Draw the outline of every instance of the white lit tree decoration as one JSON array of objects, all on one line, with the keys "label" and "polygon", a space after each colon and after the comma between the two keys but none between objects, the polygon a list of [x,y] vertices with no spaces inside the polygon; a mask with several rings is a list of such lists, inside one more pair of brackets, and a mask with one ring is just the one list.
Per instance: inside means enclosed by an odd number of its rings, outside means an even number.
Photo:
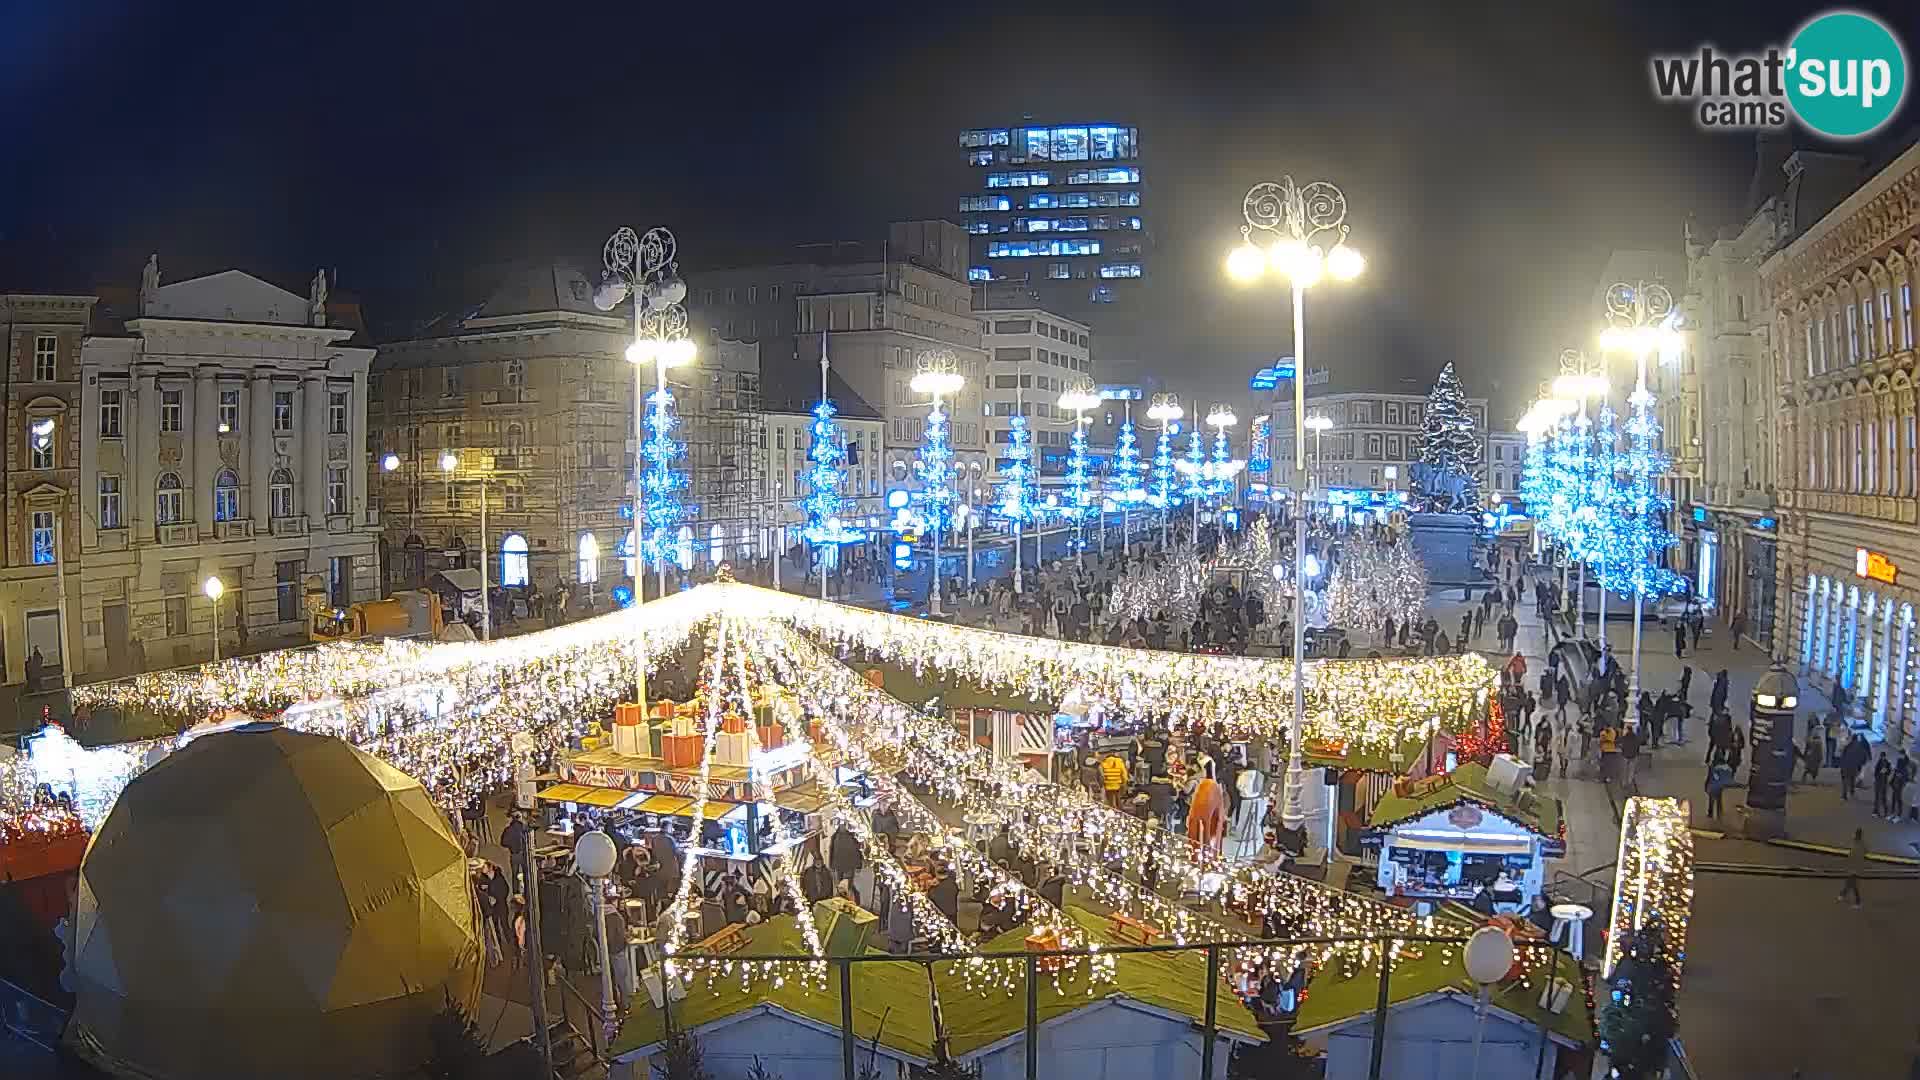
[{"label": "white lit tree decoration", "polygon": [[1424,476],[1432,478],[1424,482],[1425,509],[1432,512],[1477,513],[1480,505],[1478,473],[1482,459],[1481,445],[1464,392],[1450,362],[1443,369],[1430,391],[1425,408],[1417,462]]}]

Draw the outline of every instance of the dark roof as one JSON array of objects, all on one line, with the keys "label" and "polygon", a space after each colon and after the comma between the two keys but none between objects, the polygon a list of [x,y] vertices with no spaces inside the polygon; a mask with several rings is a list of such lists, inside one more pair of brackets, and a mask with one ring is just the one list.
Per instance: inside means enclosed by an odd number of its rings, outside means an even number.
[{"label": "dark roof", "polygon": [[[771,413],[808,414],[819,399],[818,370],[812,363],[789,362],[770,365],[763,363],[762,378],[762,398],[764,411]],[[828,373],[828,392],[839,416],[846,419],[879,420],[883,418],[875,408],[859,395],[830,367]]]}]

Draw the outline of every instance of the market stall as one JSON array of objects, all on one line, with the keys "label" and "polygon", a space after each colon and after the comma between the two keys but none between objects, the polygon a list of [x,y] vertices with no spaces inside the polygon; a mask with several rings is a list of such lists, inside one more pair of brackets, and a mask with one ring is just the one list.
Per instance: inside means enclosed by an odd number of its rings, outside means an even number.
[{"label": "market stall", "polygon": [[1368,842],[1379,846],[1378,884],[1388,895],[1435,901],[1473,902],[1486,889],[1496,912],[1525,912],[1545,884],[1545,860],[1565,855],[1564,821],[1559,800],[1530,790],[1527,769],[1504,755],[1496,759],[1491,781],[1488,767],[1471,761],[1446,774],[1400,784],[1375,807]]}]

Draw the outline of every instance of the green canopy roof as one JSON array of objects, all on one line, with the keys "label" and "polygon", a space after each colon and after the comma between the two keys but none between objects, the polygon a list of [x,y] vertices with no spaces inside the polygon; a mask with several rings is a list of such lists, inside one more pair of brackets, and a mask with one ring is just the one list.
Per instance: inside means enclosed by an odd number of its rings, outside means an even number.
[{"label": "green canopy roof", "polygon": [[[1532,977],[1530,986],[1517,979],[1494,987],[1490,1003],[1537,1025],[1545,1020],[1550,1031],[1583,1046],[1593,1041],[1593,1023],[1577,964],[1566,952],[1557,949],[1552,952],[1557,976],[1572,983],[1574,990],[1563,1013],[1553,1014],[1539,1006],[1545,975]],[[1294,1027],[1296,1034],[1334,1025],[1365,1015],[1376,1007],[1379,983],[1377,970],[1369,964],[1350,978],[1325,967],[1310,983]],[[1443,950],[1440,945],[1428,943],[1419,959],[1402,956],[1393,969],[1389,985],[1389,1003],[1397,1004],[1443,990],[1453,990],[1472,998],[1478,989],[1467,974],[1456,950]]]},{"label": "green canopy roof", "polygon": [[[1115,955],[1115,980],[1089,990],[1084,978],[1074,974],[1063,981],[1063,994],[1043,975],[1037,1003],[1040,1023],[1109,998],[1123,998],[1198,1021],[1205,1015],[1205,956],[1200,951]],[[880,1044],[895,1052],[923,1060],[932,1060],[934,1036],[926,977],[919,963],[860,963],[852,967],[854,1031],[864,1045],[878,1032]],[[720,977],[708,991],[704,978],[697,975],[686,999],[672,1004],[676,1023],[689,1031],[759,1005],[773,1005],[833,1029],[841,1026],[838,976],[829,977],[826,989],[806,989],[792,976],[779,988],[760,978],[743,992],[737,978]],[[962,1056],[1024,1030],[1025,1000],[1018,975],[1014,994],[968,991],[959,971],[965,960],[937,962],[935,976],[952,1054]],[[779,917],[748,930],[749,946],[730,959],[751,960],[754,955],[791,955],[807,952],[792,917]],[[615,1056],[657,1043],[664,1037],[664,1016],[641,998],[610,1049]],[[1265,1040],[1251,1013],[1224,986],[1217,1000],[1217,1023],[1222,1033],[1253,1041]],[[1104,916],[1069,906],[1068,913],[1097,943],[1113,945]],[[1025,928],[1012,930],[984,944],[982,951],[1017,951],[1024,948]]]},{"label": "green canopy roof", "polygon": [[1464,802],[1471,802],[1504,818],[1548,838],[1556,838],[1560,835],[1562,811],[1560,801],[1553,797],[1529,792],[1523,808],[1521,793],[1497,791],[1488,783],[1486,766],[1475,761],[1460,765],[1445,777],[1446,782],[1407,796],[1390,792],[1379,801],[1371,817],[1371,825],[1376,828],[1391,827]]},{"label": "green canopy roof", "polygon": [[992,709],[1052,716],[1056,712],[1055,703],[1004,690],[986,687],[960,676],[940,673],[928,668],[919,674],[898,665],[876,662],[848,662],[851,668],[862,675],[871,669],[882,672],[885,693],[918,708],[937,695],[944,707]]}]

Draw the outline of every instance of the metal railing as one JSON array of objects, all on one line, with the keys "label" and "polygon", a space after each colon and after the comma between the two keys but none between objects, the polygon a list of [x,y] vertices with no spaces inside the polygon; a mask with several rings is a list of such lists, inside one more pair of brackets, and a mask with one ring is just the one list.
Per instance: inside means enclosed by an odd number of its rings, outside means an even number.
[{"label": "metal railing", "polygon": [[0,1024],[7,1036],[20,1039],[52,1053],[65,1029],[69,1016],[68,1012],[7,980],[0,978]]},{"label": "metal railing", "polygon": [[[862,1038],[854,1029],[852,968],[861,963],[902,963],[928,966],[972,959],[1021,961],[1025,969],[1025,1017],[1022,1029],[1026,1080],[1039,1080],[1039,986],[1046,961],[1159,953],[1204,952],[1206,963],[1205,1005],[1202,1019],[1199,1080],[1211,1080],[1216,1074],[1217,1048],[1221,1033],[1218,1014],[1223,955],[1245,949],[1294,950],[1330,945],[1437,944],[1464,948],[1466,936],[1420,935],[1348,935],[1340,936],[1196,942],[1182,944],[1104,945],[1096,949],[993,951],[960,954],[938,953],[892,954],[883,953],[822,957],[799,954],[761,955],[736,954],[731,959],[755,963],[815,965],[824,962],[836,970],[840,1000],[840,1027],[843,1080],[858,1080],[855,1061]],[[1369,1080],[1382,1080],[1385,1055],[1393,961],[1391,949],[1380,949],[1379,984],[1373,1009]],[[1543,1014],[1539,1026],[1534,1077],[1545,1077],[1547,1045],[1553,1040]],[[1548,941],[1514,941],[1516,949],[1548,949],[1556,975],[1561,971],[1561,949]],[[671,1014],[673,996],[663,990],[661,1009]]]}]

